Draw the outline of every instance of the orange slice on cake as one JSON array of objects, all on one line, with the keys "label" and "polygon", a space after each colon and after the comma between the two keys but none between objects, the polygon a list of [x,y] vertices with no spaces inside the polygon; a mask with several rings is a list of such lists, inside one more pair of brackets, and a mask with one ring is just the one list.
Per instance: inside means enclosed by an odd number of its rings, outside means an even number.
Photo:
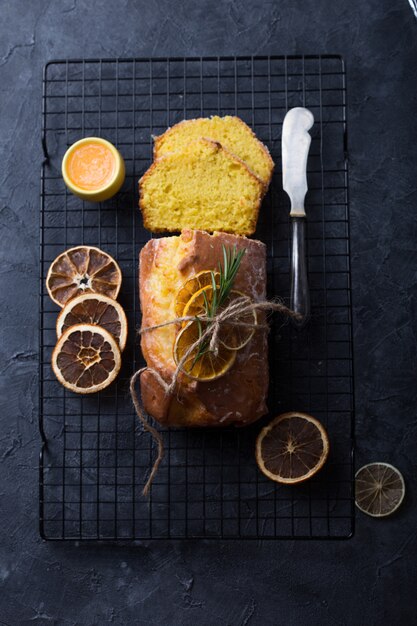
[{"label": "orange slice on cake", "polygon": [[[251,339],[255,331],[254,327],[257,323],[257,318],[256,311],[252,310],[248,310],[233,317],[233,323],[223,322],[220,329],[219,338],[220,343],[226,348],[230,350],[241,350]],[[198,317],[206,314],[207,306],[210,310],[213,298],[213,288],[211,284],[197,291],[189,300],[185,306],[183,312],[183,316],[189,316]],[[240,291],[232,290],[225,301],[218,309],[219,313],[237,300],[248,306],[251,304],[251,299]]]},{"label": "orange slice on cake", "polygon": [[202,344],[194,346],[207,328],[206,324],[195,321],[191,321],[178,333],[174,346],[174,358],[175,362],[182,372],[191,378],[200,381],[207,381],[214,380],[226,374],[233,365],[236,358],[236,352],[229,350],[219,343],[218,351],[211,350],[209,346],[209,340],[203,340]]},{"label": "orange slice on cake", "polygon": [[185,281],[178,291],[175,298],[175,313],[177,317],[182,317],[184,312],[185,307],[189,301],[199,290],[212,284],[213,276],[217,286],[219,283],[220,272],[213,272],[209,270],[205,270],[196,274]]}]

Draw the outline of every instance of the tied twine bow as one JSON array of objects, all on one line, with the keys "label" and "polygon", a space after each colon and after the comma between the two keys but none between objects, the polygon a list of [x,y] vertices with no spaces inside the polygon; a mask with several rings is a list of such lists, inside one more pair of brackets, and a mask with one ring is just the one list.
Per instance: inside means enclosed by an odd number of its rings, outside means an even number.
[{"label": "tied twine bow", "polygon": [[251,313],[259,311],[268,312],[278,312],[290,318],[299,319],[299,315],[278,301],[263,301],[255,302],[245,295],[234,299],[226,306],[211,317],[206,315],[178,317],[156,325],[142,328],[139,333],[144,334],[167,326],[184,322],[197,321],[201,322],[207,326],[200,334],[197,340],[188,347],[184,354],[178,362],[170,383],[166,382],[158,371],[151,367],[144,367],[135,372],[130,380],[130,393],[138,417],[142,423],[145,430],[150,433],[157,445],[158,452],[148,479],[143,489],[143,495],[147,495],[164,455],[164,444],[160,433],[148,422],[147,417],[136,392],[136,384],[142,374],[147,371],[153,375],[164,391],[166,396],[172,396],[175,390],[179,376],[183,370],[185,364],[194,351],[208,342],[208,350],[218,355],[221,327],[225,324],[236,328],[238,327],[256,331],[269,329],[268,324],[261,324],[256,321],[249,323],[241,320]]}]

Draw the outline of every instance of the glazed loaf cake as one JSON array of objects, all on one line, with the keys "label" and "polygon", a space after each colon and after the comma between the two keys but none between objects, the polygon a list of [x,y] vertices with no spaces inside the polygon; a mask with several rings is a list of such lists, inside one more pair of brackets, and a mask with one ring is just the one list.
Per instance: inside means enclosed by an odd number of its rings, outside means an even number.
[{"label": "glazed loaf cake", "polygon": [[[267,412],[266,399],[268,384],[267,331],[258,329],[245,347],[237,353],[237,358],[231,369],[223,376],[210,382],[198,382],[181,374],[175,394],[169,398],[150,371],[144,372],[141,377],[141,395],[145,410],[164,426],[225,426],[230,424],[243,425],[256,421]],[[216,268],[223,257],[223,245],[247,248],[234,283],[234,288],[248,295],[255,301],[264,300],[266,287],[266,249],[264,243],[229,234],[215,232],[212,236],[203,231],[183,230],[181,235],[151,240],[145,245],[140,254],[139,290],[142,315],[142,328],[156,325],[175,318],[175,296],[184,281],[200,271]],[[148,366],[157,370],[166,382],[170,382],[176,368],[173,356],[173,346],[179,329],[179,325],[171,325],[141,334],[142,352]],[[263,316],[258,314],[259,323],[264,322]]]}]

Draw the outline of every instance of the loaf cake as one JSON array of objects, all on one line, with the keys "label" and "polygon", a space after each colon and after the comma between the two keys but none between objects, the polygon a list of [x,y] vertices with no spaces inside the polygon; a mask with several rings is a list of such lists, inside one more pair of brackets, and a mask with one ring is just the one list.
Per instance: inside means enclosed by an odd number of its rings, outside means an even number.
[{"label": "loaf cake", "polygon": [[252,130],[239,118],[235,116],[228,116],[222,117],[214,116],[210,118],[202,118],[182,121],[169,129],[163,134],[155,139],[154,148],[154,158],[158,158],[171,152],[181,151],[192,141],[204,137],[220,142],[224,147],[245,162],[248,167],[254,172],[263,183],[266,191],[272,176],[274,164],[267,148],[258,139]]},{"label": "loaf cake", "polygon": [[[145,371],[141,377],[141,396],[145,410],[164,426],[223,426],[234,424],[241,426],[255,421],[267,412],[266,399],[268,384],[267,336],[266,329],[257,329],[248,344],[237,352],[236,360],[230,370],[218,379],[208,382],[194,380],[181,373],[174,395],[166,395],[151,371]],[[150,240],[143,248],[140,254],[139,286],[143,328],[157,325],[175,318],[175,296],[185,280],[201,271],[217,268],[223,257],[223,246],[246,250],[234,283],[234,288],[249,296],[255,301],[264,300],[266,287],[266,249],[264,243],[229,234],[216,232],[212,235],[202,231],[184,229],[180,235]],[[179,329],[178,325],[170,325],[143,333],[141,337],[142,352],[148,366],[156,370],[169,384],[176,369],[173,354],[173,346]],[[258,321],[264,324],[263,314],[258,313]]]},{"label": "loaf cake", "polygon": [[230,232],[241,235],[249,235],[254,233],[265,186],[244,162],[224,148],[220,143],[207,139],[197,139],[183,147],[181,152],[168,153],[157,159],[139,181],[140,197],[139,204],[143,214],[144,226],[153,232],[177,232],[184,228],[203,229],[210,232],[219,231]]}]

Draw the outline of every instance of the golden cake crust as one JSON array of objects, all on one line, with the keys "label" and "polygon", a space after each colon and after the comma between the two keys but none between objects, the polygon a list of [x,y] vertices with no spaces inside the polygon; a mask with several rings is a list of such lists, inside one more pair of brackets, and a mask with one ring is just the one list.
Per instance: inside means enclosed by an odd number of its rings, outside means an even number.
[{"label": "golden cake crust", "polygon": [[[255,421],[267,412],[266,401],[268,383],[267,336],[266,330],[258,330],[246,347],[238,352],[235,364],[224,376],[211,382],[197,382],[182,375],[181,383],[173,397],[169,399],[151,372],[144,372],[141,377],[141,395],[145,410],[164,426],[209,426],[244,425]],[[246,249],[235,283],[235,288],[257,301],[265,299],[266,279],[266,249],[263,243],[243,237],[222,233],[209,234],[203,231],[183,230],[180,236],[150,240],[140,252],[139,286],[142,315],[142,329],[175,318],[173,307],[176,292],[187,278],[202,270],[215,268],[223,256],[222,245],[233,246]],[[141,334],[141,348],[148,366],[156,370],[169,383],[176,369],[173,354],[173,346],[178,328],[174,325]],[[263,316],[259,315],[260,322],[264,322]]]}]

